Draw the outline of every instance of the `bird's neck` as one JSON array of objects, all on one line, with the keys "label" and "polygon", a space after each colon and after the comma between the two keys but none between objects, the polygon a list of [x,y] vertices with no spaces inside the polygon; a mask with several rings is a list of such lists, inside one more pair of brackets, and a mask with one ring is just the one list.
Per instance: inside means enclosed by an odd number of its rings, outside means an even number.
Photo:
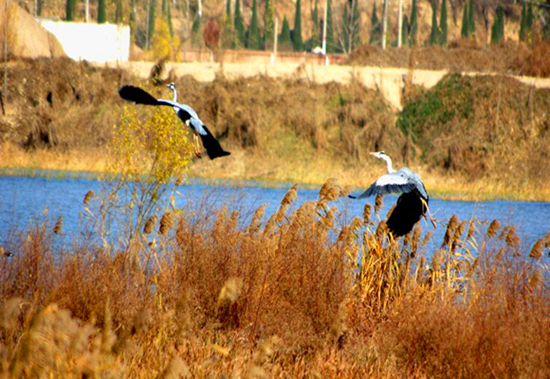
[{"label": "bird's neck", "polygon": [[177,102],[177,90],[174,88],[172,89],[174,94],[173,99],[174,102]]},{"label": "bird's neck", "polygon": [[387,166],[388,173],[391,173],[395,171],[393,168],[392,163],[391,157],[385,156],[380,157],[386,162]]}]

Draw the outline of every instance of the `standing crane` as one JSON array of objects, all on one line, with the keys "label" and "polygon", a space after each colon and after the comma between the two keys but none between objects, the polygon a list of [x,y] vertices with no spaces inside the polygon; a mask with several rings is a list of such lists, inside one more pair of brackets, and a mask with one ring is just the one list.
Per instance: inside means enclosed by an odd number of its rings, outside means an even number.
[{"label": "standing crane", "polygon": [[387,166],[388,173],[379,178],[359,196],[348,195],[353,199],[360,199],[376,195],[384,195],[393,193],[397,193],[401,194],[398,199],[395,207],[389,216],[387,223],[388,229],[395,238],[408,234],[421,217],[426,215],[428,209],[429,196],[419,175],[408,168],[402,168],[397,171],[393,169],[391,158],[383,151],[369,153],[374,157],[385,161]]},{"label": "standing crane", "polygon": [[146,105],[167,106],[172,106],[179,119],[191,129],[193,133],[194,147],[195,154],[199,159],[201,156],[198,139],[200,137],[210,159],[226,156],[231,153],[222,149],[220,144],[200,119],[195,111],[189,105],[177,103],[177,92],[174,84],[171,83],[167,86],[174,91],[174,100],[157,99],[144,90],[138,87],[126,85],[121,87],[118,92],[122,99],[138,104]]}]

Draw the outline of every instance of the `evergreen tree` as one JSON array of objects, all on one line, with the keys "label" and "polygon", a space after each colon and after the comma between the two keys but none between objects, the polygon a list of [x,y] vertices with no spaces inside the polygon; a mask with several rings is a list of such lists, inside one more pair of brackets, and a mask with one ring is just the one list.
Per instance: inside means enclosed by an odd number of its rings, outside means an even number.
[{"label": "evergreen tree", "polygon": [[151,45],[154,37],[155,32],[156,4],[156,0],[149,0],[149,6],[148,27],[148,39],[147,37],[148,44],[147,49]]},{"label": "evergreen tree", "polygon": [[302,51],[303,49],[302,31],[301,24],[301,0],[296,0],[296,7],[294,24],[294,28],[292,37],[294,51]]},{"label": "evergreen tree", "polygon": [[106,12],[106,5],[105,0],[98,0],[98,7],[97,22],[101,24],[101,23],[105,23],[107,21]]},{"label": "evergreen tree", "polygon": [[232,23],[233,23],[231,15],[231,0],[226,0],[226,10],[224,15],[222,19],[222,23],[221,44],[222,48],[233,48],[234,46],[233,26]]},{"label": "evergreen tree", "polygon": [[378,45],[380,44],[381,32],[381,25],[377,15],[377,10],[376,1],[374,1],[373,6],[371,17],[371,27],[369,40],[369,44],[374,45]]},{"label": "evergreen tree", "polygon": [[499,5],[497,9],[495,17],[491,31],[491,43],[494,44],[499,43],[503,40],[504,34],[504,13],[503,8]]},{"label": "evergreen tree", "polygon": [[66,0],[66,21],[74,21],[74,16],[75,0]]},{"label": "evergreen tree", "polygon": [[442,0],[442,5],[440,17],[440,33],[439,44],[442,46],[446,46],[448,41],[448,34],[447,13],[447,0]]},{"label": "evergreen tree", "polygon": [[522,8],[520,24],[519,36],[519,40],[523,42],[525,41],[525,27],[527,15],[526,7],[526,3],[524,0],[522,3]]},{"label": "evergreen tree", "polygon": [[418,19],[418,13],[417,0],[413,0],[412,4],[411,15],[409,33],[408,32],[409,38],[409,46],[415,46],[417,41]]},{"label": "evergreen tree", "polygon": [[265,6],[264,19],[264,45],[266,49],[271,49],[273,46],[273,39],[275,31],[274,19],[274,15],[273,0],[266,0]]},{"label": "evergreen tree", "polygon": [[256,0],[253,0],[252,14],[251,21],[247,37],[247,45],[246,43],[247,48],[255,50],[261,50],[261,39],[259,30],[258,25],[258,20],[257,11]]},{"label": "evergreen tree", "polygon": [[290,30],[289,23],[285,15],[283,20],[282,31],[279,37],[279,42],[280,50],[283,51],[288,51],[292,50],[292,43]]},{"label": "evergreen tree", "polygon": [[37,16],[40,17],[42,16],[42,12],[44,0],[37,0],[36,7],[37,7],[36,12]]},{"label": "evergreen tree", "polygon": [[432,22],[430,38],[430,45],[435,45],[438,41],[438,35],[437,14],[437,4],[436,0],[432,0]]},{"label": "evergreen tree", "polygon": [[320,43],[319,21],[319,17],[318,0],[315,0],[315,3],[314,8],[312,12],[312,35],[311,39],[309,43],[309,48],[311,49],[321,45],[321,41]]},{"label": "evergreen tree", "polygon": [[358,47],[361,43],[360,34],[360,16],[358,8],[359,0],[354,0],[353,2],[352,19],[353,25],[354,25],[352,37],[353,47],[354,48]]},{"label": "evergreen tree", "polygon": [[119,24],[123,23],[123,7],[122,0],[116,0],[115,20],[116,25],[117,24]]},{"label": "evergreen tree", "polygon": [[463,12],[462,22],[461,33],[461,37],[464,38],[468,38],[469,36],[469,28],[470,30],[468,23],[469,19],[468,16],[469,12],[468,9],[468,4],[469,3],[465,2]]},{"label": "evergreen tree", "polygon": [[408,19],[409,18],[405,15],[403,16],[402,29],[402,38],[403,44],[408,44],[409,39],[409,35],[410,25]]},{"label": "evergreen tree", "polygon": [[532,3],[529,3],[527,9],[525,28],[526,31],[525,40],[528,44],[532,42],[532,32],[534,20],[534,15],[533,10]]},{"label": "evergreen tree", "polygon": [[236,45],[239,46],[244,46],[245,44],[245,28],[243,19],[241,15],[240,4],[240,0],[236,0],[234,20],[234,28],[236,35]]},{"label": "evergreen tree", "polygon": [[326,19],[327,24],[326,31],[327,29],[326,42],[326,52],[329,53],[333,53],[336,51],[336,47],[334,37],[333,22],[332,13],[332,9],[331,0],[327,0],[327,21]]},{"label": "evergreen tree", "polygon": [[468,11],[469,11],[468,18],[469,37],[475,38],[475,7],[474,0],[470,0]]}]

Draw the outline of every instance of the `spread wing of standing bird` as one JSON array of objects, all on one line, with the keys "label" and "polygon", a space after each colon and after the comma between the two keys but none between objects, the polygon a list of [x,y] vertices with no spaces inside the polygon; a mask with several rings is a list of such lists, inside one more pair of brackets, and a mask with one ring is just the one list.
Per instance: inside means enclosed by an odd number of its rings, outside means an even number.
[{"label": "spread wing of standing bird", "polygon": [[397,171],[393,169],[391,159],[384,151],[369,153],[377,158],[385,161],[387,165],[388,173],[379,178],[365,191],[358,196],[349,195],[350,198],[356,199],[360,199],[375,195],[384,195],[394,193],[400,193],[397,203],[390,215],[387,221],[388,229],[395,238],[405,235],[411,231],[414,226],[428,210],[429,197],[420,176],[407,168],[402,168]]},{"label": "spread wing of standing bird", "polygon": [[177,93],[174,84],[171,83],[167,86],[174,91],[174,100],[157,99],[144,90],[138,87],[126,85],[121,87],[118,91],[121,98],[127,101],[143,105],[172,106],[178,118],[190,128],[193,132],[195,155],[200,158],[201,156],[199,148],[198,139],[200,137],[210,159],[213,159],[229,155],[231,153],[224,150],[216,139],[200,119],[197,114],[189,105],[177,103]]}]

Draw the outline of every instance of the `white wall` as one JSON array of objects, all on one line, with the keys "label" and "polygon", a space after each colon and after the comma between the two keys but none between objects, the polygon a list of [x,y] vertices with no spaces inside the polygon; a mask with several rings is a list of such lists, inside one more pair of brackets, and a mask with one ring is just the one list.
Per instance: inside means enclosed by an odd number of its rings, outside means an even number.
[{"label": "white wall", "polygon": [[86,60],[92,62],[106,62],[127,61],[129,58],[130,44],[130,27],[128,26],[111,24],[107,23],[103,24],[54,21],[46,19],[39,19],[40,24],[47,30],[54,34],[62,46],[67,56],[75,60]]}]

